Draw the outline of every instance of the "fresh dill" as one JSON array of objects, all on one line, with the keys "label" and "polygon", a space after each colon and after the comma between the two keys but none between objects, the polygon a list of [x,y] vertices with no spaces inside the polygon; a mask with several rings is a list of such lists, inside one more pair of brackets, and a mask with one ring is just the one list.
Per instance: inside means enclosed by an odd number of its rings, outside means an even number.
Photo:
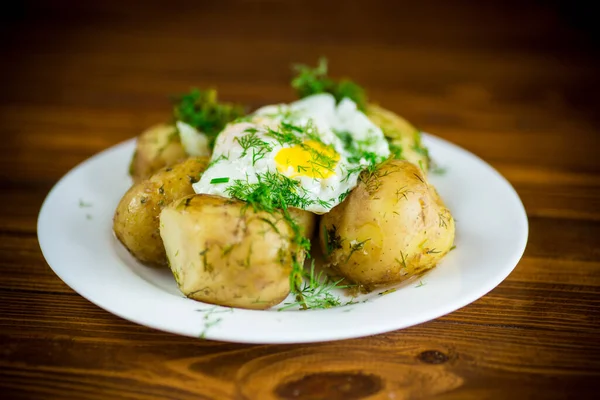
[{"label": "fresh dill", "polygon": [[295,307],[303,309],[324,309],[342,305],[340,298],[332,293],[332,290],[339,289],[344,289],[352,287],[352,285],[342,285],[343,278],[336,281],[331,280],[322,270],[316,274],[314,260],[311,264],[310,272],[304,274],[307,280],[296,294],[296,301],[292,303],[284,303],[284,306],[277,310],[281,311]]},{"label": "fresh dill", "polygon": [[369,238],[359,242],[355,240],[350,243],[350,252],[347,257],[345,262],[348,262],[352,256],[355,252],[363,250],[364,248],[365,243],[369,241],[371,239]]},{"label": "fresh dill", "polygon": [[[339,305],[339,301],[329,292],[335,288],[340,288],[339,282],[324,282],[321,277],[315,278],[313,273],[307,276],[302,263],[304,256],[309,254],[310,248],[310,240],[304,236],[303,228],[298,224],[290,214],[289,207],[305,208],[309,205],[317,203],[323,206],[329,206],[329,204],[309,199],[299,182],[278,173],[267,172],[257,176],[259,182],[251,183],[241,180],[236,180],[226,190],[227,196],[244,201],[255,211],[264,211],[271,214],[280,213],[292,231],[292,249],[290,253],[292,268],[289,277],[290,290],[296,297],[296,302],[302,309],[315,308],[326,308]],[[282,265],[287,258],[286,254],[277,254]],[[309,278],[309,283],[303,283],[305,276]],[[274,223],[272,228],[277,229]]]},{"label": "fresh dill", "polygon": [[212,167],[214,165],[222,161],[227,160],[228,160],[228,157],[222,154],[216,158],[212,160],[211,160],[206,169],[208,169]]},{"label": "fresh dill", "polygon": [[420,280],[418,285],[416,286],[415,287],[415,288],[419,288],[420,287],[425,286],[426,283],[424,283]]},{"label": "fresh dill", "polygon": [[401,198],[403,198],[408,201],[408,199],[407,194],[412,193],[414,193],[406,188],[408,187],[406,186],[404,186],[396,190],[395,194],[396,196],[396,203],[398,203],[399,202]]},{"label": "fresh dill", "polygon": [[395,260],[397,262],[405,269],[407,269],[406,257],[402,251],[400,251],[401,260],[400,261],[397,257]]},{"label": "fresh dill", "polygon": [[334,225],[329,229],[323,224],[323,234],[324,238],[326,255],[330,255],[334,250],[341,249],[343,240],[337,231],[337,227]]},{"label": "fresh dill", "polygon": [[[293,123],[282,121],[277,129],[273,129],[269,128],[267,130],[266,135],[275,139],[281,145],[287,144],[292,145],[301,144],[303,141],[303,137],[308,127],[303,127],[295,125]],[[318,140],[320,141],[320,137]]]},{"label": "fresh dill", "polygon": [[438,213],[439,221],[439,227],[448,228],[448,223],[449,221],[447,220],[445,215],[441,213]]},{"label": "fresh dill", "polygon": [[314,68],[304,65],[295,65],[294,69],[297,74],[293,79],[291,84],[301,98],[320,93],[329,93],[333,95],[338,103],[344,98],[348,98],[356,103],[359,110],[363,111],[366,109],[367,99],[364,89],[352,81],[345,79],[336,81],[328,77],[328,64],[326,58],[321,58],[318,65]]},{"label": "fresh dill", "polygon": [[338,200],[339,203],[343,202],[348,195],[350,194],[351,190],[352,189],[349,189],[343,193],[339,195]]},{"label": "fresh dill", "polygon": [[192,126],[197,129],[208,137],[211,148],[218,133],[224,128],[226,124],[244,115],[244,108],[240,105],[228,103],[219,103],[217,99],[217,93],[215,89],[204,90],[192,89],[189,93],[178,96],[175,100],[174,104],[173,113],[175,120],[184,122]]},{"label": "fresh dill", "polygon": [[199,309],[195,311],[205,313],[203,317],[204,323],[203,329],[198,337],[204,340],[209,329],[213,327],[222,322],[223,318],[214,316],[216,314],[229,313],[233,313],[233,308],[227,308],[223,309],[219,306],[215,306],[209,309]]}]

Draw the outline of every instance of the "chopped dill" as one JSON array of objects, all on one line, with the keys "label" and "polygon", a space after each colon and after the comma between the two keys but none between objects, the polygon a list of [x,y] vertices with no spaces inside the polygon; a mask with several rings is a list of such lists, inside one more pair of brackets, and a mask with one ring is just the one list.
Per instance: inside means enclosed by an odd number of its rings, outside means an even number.
[{"label": "chopped dill", "polygon": [[344,289],[352,287],[352,285],[340,285],[344,278],[334,281],[332,280],[321,271],[317,274],[315,270],[314,260],[311,264],[310,272],[304,274],[308,281],[304,283],[298,292],[296,292],[296,301],[292,303],[284,303],[284,306],[277,310],[281,311],[299,306],[302,310],[311,309],[324,309],[342,305],[340,298],[332,294],[331,290],[340,289]]},{"label": "chopped dill", "polygon": [[448,227],[447,223],[450,222],[446,220],[446,216],[441,213],[438,213],[439,221],[439,227],[447,228]]},{"label": "chopped dill", "polygon": [[363,250],[364,246],[367,241],[372,240],[369,238],[363,241],[359,242],[354,241],[350,243],[350,252],[345,262],[348,262],[354,253],[358,251]]},{"label": "chopped dill", "polygon": [[426,283],[424,283],[420,280],[418,285],[414,287],[418,288],[424,286],[425,286]]},{"label": "chopped dill", "polygon": [[341,249],[343,240],[337,232],[337,228],[334,224],[329,230],[324,224],[323,229],[323,234],[324,238],[326,255],[330,255],[334,250]]},{"label": "chopped dill", "polygon": [[407,269],[406,258],[403,252],[401,251],[400,250],[401,260],[397,259],[399,258],[395,258],[395,261],[399,263],[403,268]]},{"label": "chopped dill", "polygon": [[349,189],[343,193],[339,195],[338,200],[339,203],[343,202],[348,195],[350,194],[351,190],[352,189]]},{"label": "chopped dill", "polygon": [[203,317],[204,322],[204,326],[202,331],[199,336],[199,338],[204,339],[206,338],[207,331],[214,326],[220,323],[224,318],[217,317],[213,314],[232,313],[234,308],[227,308],[223,309],[219,306],[215,306],[208,309],[196,309],[197,312],[205,313]]},{"label": "chopped dill", "polygon": [[224,160],[228,160],[228,157],[222,154],[220,156],[212,160],[208,165],[206,169],[208,169],[212,167],[214,165]]}]

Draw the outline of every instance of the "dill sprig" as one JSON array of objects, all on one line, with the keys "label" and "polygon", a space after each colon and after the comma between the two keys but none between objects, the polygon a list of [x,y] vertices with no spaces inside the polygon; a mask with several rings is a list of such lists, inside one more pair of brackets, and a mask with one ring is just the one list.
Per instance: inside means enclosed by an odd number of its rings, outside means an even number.
[{"label": "dill sprig", "polygon": [[252,165],[254,166],[257,161],[265,157],[268,153],[272,151],[273,147],[269,143],[262,140],[257,134],[258,130],[254,128],[249,128],[244,131],[250,133],[241,137],[236,137],[235,140],[239,143],[243,150],[243,151],[240,157],[244,157],[248,154],[248,150],[252,150]]},{"label": "dill sprig", "polygon": [[304,282],[299,292],[296,293],[296,301],[292,303],[284,303],[284,306],[277,310],[281,311],[295,307],[303,309],[324,309],[342,305],[340,298],[332,293],[332,290],[339,289],[344,289],[352,287],[354,285],[340,285],[344,278],[335,281],[330,278],[322,271],[315,273],[315,264],[313,259],[311,265],[310,272],[302,274],[307,278],[307,282]]},{"label": "dill sprig", "polygon": [[175,120],[184,122],[199,130],[207,136],[211,147],[214,145],[214,141],[218,133],[224,128],[226,124],[244,115],[244,108],[240,105],[229,103],[219,103],[217,100],[217,93],[215,89],[203,90],[193,88],[189,93],[176,97],[174,102],[173,113]]},{"label": "dill sprig", "polygon": [[331,93],[339,103],[343,98],[348,98],[356,103],[359,110],[364,111],[366,108],[367,100],[365,92],[363,88],[354,82],[347,79],[342,79],[338,81],[332,79],[328,77],[328,64],[326,58],[321,58],[318,65],[314,68],[306,65],[295,65],[294,68],[297,74],[292,80],[291,84],[301,98],[320,93]]},{"label": "dill sprig", "polygon": [[[290,214],[289,207],[304,208],[319,201],[309,199],[299,182],[278,173],[268,172],[257,175],[258,183],[252,183],[237,179],[226,191],[227,195],[246,202],[248,207],[252,207],[254,211],[264,211],[270,213],[280,213],[291,228],[293,249],[291,254],[292,268],[289,277],[290,290],[296,297],[295,305],[299,305],[302,309],[315,308],[326,308],[341,304],[338,299],[329,292],[333,289],[346,287],[338,285],[339,281],[334,283],[323,281],[321,274],[315,278],[313,266],[308,276],[301,261],[303,253],[308,257],[311,245],[309,239],[305,237],[303,229]],[[306,276],[309,282],[303,283]]]}]

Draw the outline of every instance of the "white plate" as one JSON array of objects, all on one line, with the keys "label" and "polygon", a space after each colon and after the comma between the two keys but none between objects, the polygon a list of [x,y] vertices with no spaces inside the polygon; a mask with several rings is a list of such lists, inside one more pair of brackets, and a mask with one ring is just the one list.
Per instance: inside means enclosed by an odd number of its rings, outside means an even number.
[{"label": "white plate", "polygon": [[64,282],[88,300],[110,312],[134,322],[157,329],[183,335],[226,341],[250,343],[293,343],[335,340],[365,336],[400,329],[436,318],[463,307],[484,295],[500,283],[515,267],[524,251],[528,235],[527,217],[519,197],[509,183],[490,166],[474,155],[448,142],[430,135],[424,135],[424,141],[437,163],[448,168],[444,175],[429,177],[456,218],[456,249],[450,252],[440,265],[416,281],[405,283],[394,292],[383,296],[374,293],[360,298],[360,303],[324,310],[259,311],[236,309],[209,305],[185,298],[178,290],[170,271],[151,269],[138,264],[112,235],[112,216],[121,197],[131,184],[127,171],[134,147],[133,140],[115,146],[80,164],[59,181],[49,194],[41,209],[38,221],[38,237],[42,251],[49,265]]}]

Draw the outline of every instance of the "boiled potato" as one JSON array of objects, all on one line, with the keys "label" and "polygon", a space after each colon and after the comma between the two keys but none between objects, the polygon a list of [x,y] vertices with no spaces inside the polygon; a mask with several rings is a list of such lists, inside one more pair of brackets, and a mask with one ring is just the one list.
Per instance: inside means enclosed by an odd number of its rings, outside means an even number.
[{"label": "boiled potato", "polygon": [[[296,254],[301,265],[305,255],[292,243],[293,231],[280,212],[272,214],[263,211],[255,212],[247,203],[211,195],[201,194],[183,198],[163,210],[160,217],[160,233],[164,243],[171,268],[180,289],[187,297],[212,304],[252,309],[266,309],[281,302],[290,293],[290,273],[292,269],[292,255]],[[290,208],[290,215],[303,229],[304,235],[310,237],[314,224],[314,214]]]},{"label": "boiled potato", "polygon": [[113,228],[116,236],[129,251],[132,255],[142,262],[150,265],[161,266],[167,265],[165,250],[159,232],[159,215],[162,209],[175,200],[193,193],[192,184],[198,180],[202,172],[207,168],[208,158],[190,158],[182,163],[163,169],[148,179],[136,184],[129,189],[118,204],[113,220]]},{"label": "boiled potato", "polygon": [[407,121],[396,114],[374,104],[368,104],[366,113],[370,120],[381,128],[388,141],[393,152],[399,154],[399,159],[403,159],[423,168],[426,172],[430,165],[430,161],[427,149],[421,144],[421,134],[419,130],[413,126]]},{"label": "boiled potato", "polygon": [[174,125],[164,124],[152,126],[137,137],[136,148],[130,166],[130,174],[136,183],[148,178],[163,167],[168,167],[188,157],[181,143],[177,129]]},{"label": "boiled potato", "polygon": [[364,171],[357,186],[344,201],[322,217],[319,233],[327,264],[337,273],[367,290],[371,290],[378,286],[400,282],[434,267],[451,248],[454,241],[455,226],[453,218],[433,187],[427,181],[420,168],[407,161],[391,160],[381,164],[374,172]]}]

